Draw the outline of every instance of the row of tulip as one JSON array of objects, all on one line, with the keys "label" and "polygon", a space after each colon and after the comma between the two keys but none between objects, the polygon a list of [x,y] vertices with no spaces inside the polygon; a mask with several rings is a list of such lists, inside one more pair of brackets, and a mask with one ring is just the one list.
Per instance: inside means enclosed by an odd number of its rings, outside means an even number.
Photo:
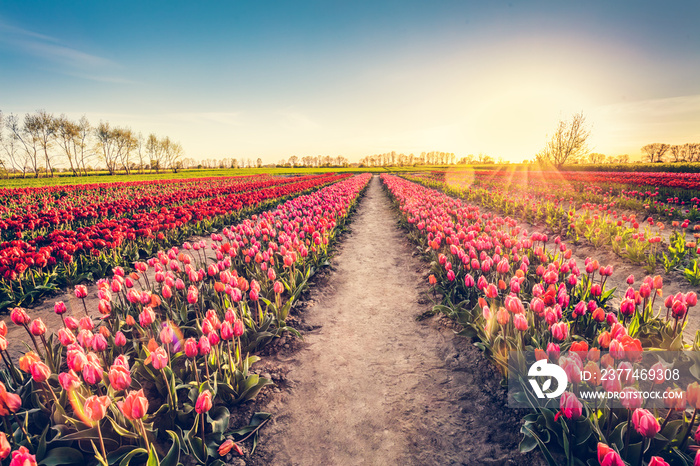
[{"label": "row of tulip", "polygon": [[96,279],[106,275],[112,267],[129,264],[143,257],[150,257],[160,248],[182,243],[188,237],[205,234],[231,223],[247,212],[266,208],[286,198],[347,178],[349,175],[329,174],[289,179],[269,185],[269,181],[245,183],[249,191],[230,193],[217,197],[200,200],[188,205],[161,206],[157,211],[144,210],[126,217],[104,219],[92,225],[71,230],[53,230],[44,237],[38,237],[26,242],[17,240],[4,243],[0,253],[0,309],[30,303],[39,296],[54,290],[59,286],[68,286],[86,279]]},{"label": "row of tulip", "polygon": [[[647,216],[645,220],[639,219],[635,213],[627,214],[616,211],[619,202],[606,197],[598,199],[601,203],[576,201],[573,194],[562,197],[554,186],[549,192],[521,192],[517,186],[484,187],[477,185],[462,186],[456,181],[453,185],[455,174],[442,179],[440,174],[422,174],[404,175],[408,179],[441,190],[451,195],[478,202],[485,207],[493,209],[505,215],[515,215],[527,222],[534,224],[545,223],[550,230],[577,241],[583,236],[596,247],[607,247],[624,259],[646,268],[648,273],[653,273],[660,264],[666,273],[678,269],[692,285],[700,285],[699,252],[700,225],[691,225],[689,219],[670,222],[671,234],[665,241],[661,233],[668,226]],[[698,199],[694,198],[696,203],[688,212],[696,212]],[[648,211],[642,209],[643,215]],[[528,184],[527,189],[533,190]]]},{"label": "row of tulip", "polygon": [[[66,315],[66,305],[57,301],[54,311],[62,317],[63,327],[51,335],[39,318],[33,320],[24,309],[15,308],[10,315],[14,324],[25,328],[33,348],[20,358],[18,368],[6,352],[6,327],[0,323],[0,349],[7,368],[0,372],[0,412],[6,432],[0,434],[0,459],[11,457],[11,465],[58,464],[80,464],[92,456],[101,465],[158,464],[175,466],[187,454],[201,464],[220,465],[231,450],[242,454],[240,441],[257,433],[271,415],[257,412],[250,425],[235,431],[229,430],[230,406],[254,398],[263,387],[272,383],[249,370],[260,358],[252,354],[289,328],[285,321],[294,302],[316,268],[328,260],[328,248],[349,217],[371,176],[366,174],[341,181],[309,194],[289,200],[272,210],[265,211],[204,240],[163,251],[145,262],[135,262],[131,274],[116,266],[113,278],[97,281],[99,319],[90,318],[87,311],[81,319]],[[75,297],[84,300],[89,296],[86,286],[75,286]]]},{"label": "row of tulip", "polygon": [[[593,464],[598,456],[601,465],[621,464],[692,464],[700,461],[694,452],[700,447],[700,429],[694,430],[700,399],[700,386],[696,381],[685,387],[673,387],[678,393],[667,413],[652,412],[643,408],[640,400],[643,380],[632,377],[605,383],[600,375],[603,370],[629,370],[634,374],[644,350],[659,349],[679,351],[679,360],[657,362],[664,370],[685,367],[690,374],[700,375],[699,335],[691,351],[684,351],[683,332],[688,313],[697,303],[697,295],[693,292],[670,295],[663,299],[663,278],[647,276],[639,285],[633,276],[627,278],[628,287],[618,307],[611,304],[615,289],[606,289],[606,283],[614,271],[591,257],[581,264],[572,259],[572,250],[557,237],[552,241],[541,233],[529,233],[518,227],[516,221],[481,212],[478,207],[396,176],[382,175],[382,180],[401,213],[401,219],[411,239],[419,244],[431,261],[430,285],[443,296],[443,302],[433,309],[457,320],[464,328],[461,334],[475,339],[476,344],[520,390],[513,397],[534,410],[523,419],[521,451],[528,451],[539,447],[550,464]],[[527,380],[527,354],[556,363],[565,370],[571,388],[558,400],[540,406]],[[610,393],[628,401],[620,409],[611,403],[593,404],[578,397],[584,391]],[[595,374],[585,381],[582,373]]]},{"label": "row of tulip", "polygon": [[277,184],[285,184],[295,181],[291,179],[266,176],[256,177],[239,177],[174,180],[159,180],[147,182],[124,183],[118,187],[107,185],[78,185],[66,186],[54,193],[59,198],[49,197],[39,188],[25,188],[21,191],[33,190],[37,192],[27,194],[19,199],[15,198],[16,194],[4,196],[0,194],[0,202],[5,203],[0,221],[0,240],[7,241],[18,239],[28,240],[40,236],[45,236],[54,229],[72,229],[96,223],[105,218],[116,218],[156,210],[163,206],[169,206],[192,203],[198,200],[217,197],[232,193],[259,189]]}]

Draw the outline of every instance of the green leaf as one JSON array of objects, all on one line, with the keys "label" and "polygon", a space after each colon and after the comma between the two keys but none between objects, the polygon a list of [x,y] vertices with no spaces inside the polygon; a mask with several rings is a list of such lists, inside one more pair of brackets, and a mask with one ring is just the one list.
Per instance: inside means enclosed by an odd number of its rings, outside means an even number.
[{"label": "green leaf", "polygon": [[142,448],[136,448],[126,455],[124,457],[119,464],[119,466],[127,466],[129,465],[131,460],[138,455],[148,455],[149,453],[146,449]]},{"label": "green leaf", "polygon": [[179,462],[180,452],[181,448],[181,444],[180,440],[178,436],[175,432],[171,431],[167,431],[173,441],[173,443],[169,451],[160,463],[163,466],[176,466]]},{"label": "green leaf", "polygon": [[154,446],[152,445],[151,445],[148,458],[146,465],[147,466],[159,466],[159,462],[157,453]]},{"label": "green leaf", "polygon": [[213,432],[223,433],[227,430],[230,416],[229,410],[223,406],[216,406],[211,409],[207,414],[207,419],[211,426]]},{"label": "green leaf", "polygon": [[45,457],[38,463],[47,466],[81,464],[85,462],[83,455],[79,450],[68,447],[59,447],[49,450]]},{"label": "green leaf", "polygon": [[529,435],[534,438],[548,463],[551,466],[556,466],[559,464],[554,459],[551,453],[546,446],[533,430],[532,430],[526,426],[523,426],[522,429],[524,429],[526,435]]},{"label": "green leaf", "polygon": [[538,446],[537,440],[532,436],[526,434],[523,438],[519,445],[520,452],[526,453],[531,451]]}]

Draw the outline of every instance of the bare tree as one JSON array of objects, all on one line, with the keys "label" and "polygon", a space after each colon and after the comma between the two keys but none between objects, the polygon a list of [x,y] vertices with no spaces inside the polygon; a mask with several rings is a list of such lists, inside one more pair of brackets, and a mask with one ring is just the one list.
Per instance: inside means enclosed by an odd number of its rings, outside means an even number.
[{"label": "bare tree", "polygon": [[660,143],[654,143],[645,145],[641,149],[642,153],[644,154],[648,162],[653,163],[658,163],[662,162],[665,154],[670,148],[670,144]]},{"label": "bare tree", "polygon": [[95,131],[97,139],[97,144],[101,152],[101,156],[106,165],[108,171],[111,175],[115,174],[118,160],[118,151],[116,142],[115,131],[110,127],[109,123],[100,122]]},{"label": "bare tree", "polygon": [[40,129],[34,117],[29,114],[25,114],[24,122],[21,128],[17,125],[12,128],[14,135],[21,144],[22,149],[25,151],[27,163],[34,173],[36,179],[40,174],[39,166],[40,164]]},{"label": "bare tree", "polygon": [[685,162],[686,160],[686,155],[684,150],[683,149],[684,147],[680,145],[671,145],[669,148],[669,152],[673,160],[673,162]]},{"label": "bare tree", "polygon": [[67,119],[66,115],[62,115],[55,120],[56,132],[56,141],[61,148],[68,159],[70,168],[74,176],[78,176],[80,173],[76,169],[78,156],[79,136],[79,125]]},{"label": "bare tree", "polygon": [[700,143],[688,143],[684,145],[684,149],[687,154],[687,160],[690,162],[700,162]]},{"label": "bare tree", "polygon": [[557,128],[554,134],[543,150],[540,158],[548,161],[558,168],[567,163],[575,162],[588,152],[587,141],[590,135],[590,130],[586,129],[584,113],[578,113],[573,115],[571,121],[560,120]]},{"label": "bare tree", "polygon": [[[33,114],[26,114],[24,122],[24,130],[28,137],[30,137],[38,148],[37,150],[43,152],[43,157],[44,167],[47,173],[53,176],[53,168],[52,164],[53,156],[50,152],[53,146],[56,129],[55,118],[42,109]],[[38,177],[39,155],[37,151],[35,165]]]},{"label": "bare tree", "polygon": [[127,175],[131,173],[132,164],[131,159],[131,155],[137,145],[137,141],[130,128],[114,128],[112,131],[112,137],[114,141],[115,153],[114,159],[120,162]]},{"label": "bare tree", "polygon": [[588,159],[589,163],[594,164],[601,164],[605,162],[606,155],[599,153],[591,153],[588,155]]},{"label": "bare tree", "polygon": [[135,138],[135,151],[139,161],[138,165],[139,173],[144,173],[145,164],[144,163],[144,158],[146,155],[146,147],[145,149],[146,142],[142,134],[143,133],[139,133]]},{"label": "bare tree", "polygon": [[169,137],[167,137],[161,140],[161,148],[163,156],[163,169],[170,169],[176,172],[181,166],[180,160],[184,154],[183,148],[179,143],[171,141]]},{"label": "bare tree", "polygon": [[151,133],[148,137],[146,144],[146,150],[149,156],[151,169],[155,169],[157,174],[158,173],[163,164],[163,145],[159,139],[157,138],[155,134]]},{"label": "bare tree", "polygon": [[4,154],[7,156],[7,160],[12,169],[21,172],[24,179],[29,168],[29,155],[22,139],[23,132],[17,116],[11,113],[4,121],[4,129],[8,129],[8,134],[3,137],[2,145]]},{"label": "bare tree", "polygon": [[83,115],[80,119],[77,124],[78,131],[77,142],[76,163],[78,167],[82,167],[83,172],[87,177],[87,169],[88,163],[95,153],[91,144],[91,138],[94,134],[93,129],[85,115]]}]

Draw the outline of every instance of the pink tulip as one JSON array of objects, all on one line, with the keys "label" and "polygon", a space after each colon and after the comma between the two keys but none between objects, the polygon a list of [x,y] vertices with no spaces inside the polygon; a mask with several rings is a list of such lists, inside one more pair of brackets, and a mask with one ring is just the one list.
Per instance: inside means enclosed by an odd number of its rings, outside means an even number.
[{"label": "pink tulip", "polygon": [[74,291],[76,298],[82,299],[86,298],[88,294],[87,287],[84,285],[77,285]]},{"label": "pink tulip", "polygon": [[661,428],[655,416],[650,412],[648,410],[639,408],[635,410],[632,416],[632,422],[637,432],[644,437],[649,438],[654,438]]}]

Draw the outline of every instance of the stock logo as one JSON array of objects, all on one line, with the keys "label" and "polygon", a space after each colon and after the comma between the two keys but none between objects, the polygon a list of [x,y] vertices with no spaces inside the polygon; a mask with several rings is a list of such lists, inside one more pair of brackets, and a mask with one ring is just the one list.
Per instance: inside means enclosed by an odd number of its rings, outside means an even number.
[{"label": "stock logo", "polygon": [[[566,388],[568,380],[566,373],[559,365],[549,363],[546,359],[538,361],[531,366],[528,372],[529,381],[537,397],[542,399],[547,398],[554,398],[563,394]],[[536,377],[547,377],[542,386],[537,382]],[[556,389],[551,392],[552,379],[556,379]]]}]

